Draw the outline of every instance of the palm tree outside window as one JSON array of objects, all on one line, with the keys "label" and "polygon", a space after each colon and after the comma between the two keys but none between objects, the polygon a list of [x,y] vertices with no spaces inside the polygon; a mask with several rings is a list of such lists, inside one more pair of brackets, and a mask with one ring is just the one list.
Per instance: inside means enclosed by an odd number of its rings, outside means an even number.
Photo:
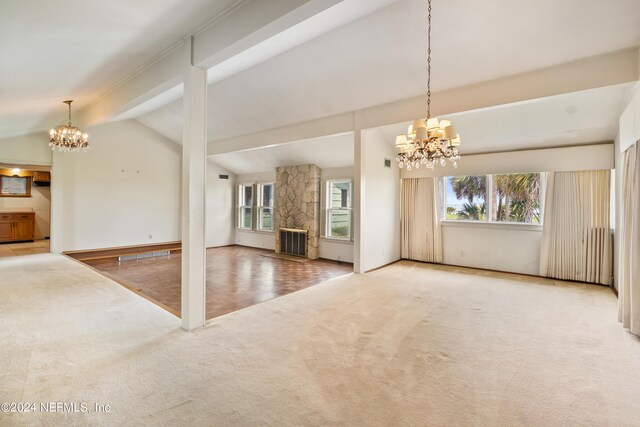
[{"label": "palm tree outside window", "polygon": [[541,173],[513,173],[490,175],[445,177],[445,206],[444,219],[451,220],[526,223],[541,224],[541,207],[540,203]]}]

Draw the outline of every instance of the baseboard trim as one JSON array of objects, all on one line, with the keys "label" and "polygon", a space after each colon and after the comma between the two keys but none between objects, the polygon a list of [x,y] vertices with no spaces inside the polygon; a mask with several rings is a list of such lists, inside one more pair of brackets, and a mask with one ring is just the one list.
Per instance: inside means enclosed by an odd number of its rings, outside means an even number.
[{"label": "baseboard trim", "polygon": [[320,260],[337,263],[340,264],[345,264],[353,266],[353,262],[351,262],[340,260],[333,259],[320,257],[318,259]]},{"label": "baseboard trim", "polygon": [[567,280],[533,274],[523,273],[508,271],[477,267],[443,263],[431,262],[402,258],[401,261],[408,261],[428,264],[445,266],[473,270],[485,271],[502,274],[523,276],[528,277],[553,281],[557,281],[569,283],[592,285],[607,287],[613,289],[616,294],[615,288],[609,285],[593,282],[587,282],[575,280]]},{"label": "baseboard trim", "polygon": [[132,255],[163,251],[167,251],[172,252],[181,251],[181,241],[176,241],[174,242],[169,242],[139,245],[117,247],[70,251],[64,251],[63,254],[67,256],[81,261],[86,260],[109,258]]},{"label": "baseboard trim", "polygon": [[382,269],[398,262],[402,261],[404,259],[400,259],[393,261],[378,267],[371,269],[365,271],[364,274],[369,273],[377,270]]}]

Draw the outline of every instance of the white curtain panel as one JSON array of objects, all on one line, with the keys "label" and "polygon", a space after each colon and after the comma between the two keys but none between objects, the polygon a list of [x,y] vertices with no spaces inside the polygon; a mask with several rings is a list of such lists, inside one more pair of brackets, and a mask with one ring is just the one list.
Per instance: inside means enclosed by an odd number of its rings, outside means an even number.
[{"label": "white curtain panel", "polygon": [[402,190],[401,235],[401,257],[407,259],[429,262],[442,262],[442,247],[441,232],[438,214],[437,187],[437,178],[413,178],[403,179]]},{"label": "white curtain panel", "polygon": [[625,151],[622,190],[622,221],[620,233],[621,237],[618,274],[619,318],[623,325],[636,335],[640,335],[640,193],[640,150],[637,143]]},{"label": "white curtain panel", "polygon": [[609,170],[594,170],[590,171],[557,172],[548,174],[541,253],[540,275],[565,280],[580,281],[610,285],[612,282],[612,240],[610,222],[610,196],[611,174]]}]

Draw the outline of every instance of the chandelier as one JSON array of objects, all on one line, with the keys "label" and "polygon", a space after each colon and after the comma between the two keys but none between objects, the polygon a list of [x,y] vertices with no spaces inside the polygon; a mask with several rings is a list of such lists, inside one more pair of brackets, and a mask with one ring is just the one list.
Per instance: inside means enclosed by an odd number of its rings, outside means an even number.
[{"label": "chandelier", "polygon": [[65,125],[61,125],[54,129],[50,129],[50,141],[49,145],[53,151],[57,150],[61,152],[72,152],[85,151],[88,147],[88,134],[81,131],[78,127],[72,126],[71,119],[71,106],[72,100],[67,100],[63,102],[68,105],[68,123]]},{"label": "chandelier", "polygon": [[413,168],[419,168],[422,164],[431,170],[438,161],[441,166],[446,166],[446,158],[457,168],[457,161],[460,157],[457,147],[460,145],[460,137],[449,120],[435,118],[431,118],[431,91],[430,87],[431,73],[431,0],[428,0],[428,41],[427,82],[427,114],[426,119],[417,119],[410,125],[406,134],[401,134],[396,137],[396,146],[398,153],[396,160],[400,168],[405,168],[409,171]]}]

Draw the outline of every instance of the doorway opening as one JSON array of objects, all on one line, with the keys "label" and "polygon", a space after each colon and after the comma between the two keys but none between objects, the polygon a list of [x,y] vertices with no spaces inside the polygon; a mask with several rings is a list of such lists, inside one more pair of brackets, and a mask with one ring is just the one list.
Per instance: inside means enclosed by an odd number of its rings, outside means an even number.
[{"label": "doorway opening", "polygon": [[50,188],[51,175],[49,166],[40,166],[0,163],[0,257],[27,255],[50,252],[50,240],[51,196]]}]

